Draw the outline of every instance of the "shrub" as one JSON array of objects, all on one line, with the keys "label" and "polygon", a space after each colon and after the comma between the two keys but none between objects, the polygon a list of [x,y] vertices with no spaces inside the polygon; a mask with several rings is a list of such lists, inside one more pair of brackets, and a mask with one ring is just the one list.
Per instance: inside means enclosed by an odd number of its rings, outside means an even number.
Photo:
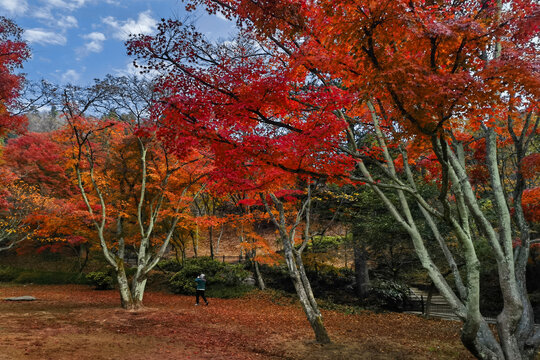
[{"label": "shrub", "polygon": [[0,282],[26,283],[43,284],[77,284],[86,283],[86,279],[80,273],[31,270],[20,269],[9,267],[0,267]]},{"label": "shrub", "polygon": [[182,264],[180,263],[175,259],[166,259],[168,260],[163,260],[158,263],[157,268],[168,272],[175,272],[175,273],[181,270],[182,268]]},{"label": "shrub", "polygon": [[169,279],[169,287],[173,293],[191,295],[195,294],[196,289],[194,279],[200,274],[204,272],[209,288],[208,296],[219,297],[212,294],[211,288],[218,288],[217,285],[223,285],[222,289],[228,286],[233,287],[240,286],[243,280],[249,276],[249,272],[243,269],[243,265],[233,265],[220,262],[207,257],[199,257],[201,258],[188,259],[182,268]]},{"label": "shrub", "polygon": [[193,279],[196,277],[190,275],[190,273],[185,271],[184,272],[185,268],[172,276],[169,281],[169,286],[172,292],[178,294],[192,295],[195,294],[196,290],[195,284]]},{"label": "shrub", "polygon": [[[306,273],[315,296],[321,298],[328,300],[335,300],[341,303],[348,303],[355,301],[354,287],[353,286],[355,280],[353,271],[349,269],[336,267],[324,264],[317,264],[317,266],[306,266]],[[260,270],[266,285],[269,288],[295,294],[295,289],[287,268],[285,264],[275,266],[261,265]]]},{"label": "shrub", "polygon": [[222,284],[214,284],[208,288],[206,295],[210,297],[217,298],[229,299],[234,298],[239,298],[250,292],[254,290],[254,287],[249,285],[243,285],[229,286]]},{"label": "shrub", "polygon": [[409,288],[403,283],[391,280],[378,279],[373,282],[369,300],[374,304],[390,310],[402,310],[405,301],[410,293]]},{"label": "shrub", "polygon": [[280,290],[291,293],[295,293],[294,286],[288,272],[286,265],[271,266],[263,264],[260,265],[260,270],[264,280],[267,287],[278,290]]},{"label": "shrub", "polygon": [[323,236],[325,237],[318,236],[314,236],[313,241],[309,243],[306,249],[306,253],[326,253],[332,250],[338,250],[341,245],[347,240],[345,236]]},{"label": "shrub", "polygon": [[[131,278],[136,274],[137,270],[137,268],[135,267],[130,267],[126,266],[125,269],[126,276],[128,277],[129,281],[131,281]],[[110,269],[106,272],[115,280],[112,281],[116,282],[116,273],[113,268],[108,268]]]},{"label": "shrub", "polygon": [[20,270],[15,269],[10,267],[4,267],[0,268],[0,282],[10,282],[17,278],[17,277],[20,273]]},{"label": "shrub", "polygon": [[310,267],[306,269],[306,272],[310,281],[322,288],[333,288],[344,287],[351,284],[354,280],[354,274],[348,269],[343,269],[337,268],[333,266],[327,265],[319,265],[316,269]]},{"label": "shrub", "polygon": [[222,264],[224,265],[222,269],[210,277],[209,284],[223,284],[229,286],[236,286],[241,285],[243,280],[247,278],[251,273],[244,269],[242,265],[238,264],[237,265],[229,264]]},{"label": "shrub", "polygon": [[63,272],[42,271],[26,270],[22,270],[12,282],[19,283],[25,283],[42,284],[46,285],[51,284],[86,284],[86,278],[79,273]]},{"label": "shrub", "polygon": [[113,278],[109,273],[97,271],[95,272],[87,273],[86,278],[90,283],[90,284],[94,285],[96,290],[108,290],[113,288],[114,284]]}]

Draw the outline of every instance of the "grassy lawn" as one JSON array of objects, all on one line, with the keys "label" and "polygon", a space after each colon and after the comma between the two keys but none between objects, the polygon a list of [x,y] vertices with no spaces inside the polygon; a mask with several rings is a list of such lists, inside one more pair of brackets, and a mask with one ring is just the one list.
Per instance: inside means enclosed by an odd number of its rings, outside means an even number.
[{"label": "grassy lawn", "polygon": [[324,311],[325,322],[334,344],[322,346],[314,343],[312,331],[299,305],[279,301],[278,305],[268,293],[254,292],[241,299],[209,299],[210,306],[194,306],[194,298],[149,291],[145,297],[145,309],[137,312],[125,312],[119,306],[119,294],[115,291],[96,291],[85,285],[0,285],[0,297],[31,295],[39,299],[32,302],[0,301],[0,359],[94,359],[357,359],[471,359],[459,340],[460,323],[440,320],[426,320],[413,315],[391,313],[379,314],[368,312],[352,315],[331,311]]}]

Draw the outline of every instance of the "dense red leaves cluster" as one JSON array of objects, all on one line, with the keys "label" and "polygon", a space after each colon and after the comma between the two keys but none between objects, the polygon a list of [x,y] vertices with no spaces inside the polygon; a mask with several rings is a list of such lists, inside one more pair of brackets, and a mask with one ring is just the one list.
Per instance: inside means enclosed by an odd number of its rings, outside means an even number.
[{"label": "dense red leaves cluster", "polygon": [[[0,15],[0,155],[3,155],[3,138],[10,132],[22,132],[26,121],[26,117],[13,115],[9,110],[18,96],[22,86],[23,76],[14,73],[30,55],[29,49],[21,37],[22,30],[12,21]],[[1,240],[6,240],[10,238],[23,238],[28,227],[25,223],[25,215],[36,209],[37,203],[36,191],[32,187],[22,183],[15,172],[8,167],[0,166],[0,221],[4,233],[10,233],[11,237]],[[15,227],[8,230],[11,225]],[[0,165],[2,165],[2,159],[0,159]]]},{"label": "dense red leaves cluster", "polygon": [[65,245],[76,247],[88,242],[92,236],[89,226],[88,216],[75,184],[70,180],[70,171],[71,159],[67,158],[68,148],[59,139],[63,137],[60,131],[50,133],[28,133],[8,141],[4,149],[4,161],[0,169],[10,172],[17,182],[33,189],[27,196],[32,195],[32,201],[28,203],[34,208],[25,215],[24,222],[35,229],[32,238],[40,242],[39,252],[48,249],[59,252]]},{"label": "dense red leaves cluster", "polygon": [[[517,88],[527,89],[529,97],[538,98],[538,76],[533,76],[537,60],[534,56],[534,44],[530,41],[538,27],[538,5],[531,1],[513,1],[509,10],[499,14],[495,1],[437,2],[413,1],[342,1],[338,2],[282,1],[269,3],[234,0],[221,2],[204,0],[192,2],[206,5],[212,11],[222,10],[226,15],[237,17],[241,24],[253,24],[261,36],[274,36],[288,47],[302,35],[302,42],[290,47],[293,51],[291,65],[301,64],[342,80],[348,90],[357,90],[356,98],[378,96],[410,121],[411,130],[429,133],[444,125],[457,113],[462,116],[468,113],[484,112],[500,101],[501,86],[514,93]],[[501,56],[489,63],[481,53],[490,47],[497,38],[505,39]],[[220,8],[218,4],[226,4]]]},{"label": "dense red leaves cluster", "polygon": [[[241,0],[219,1],[199,0],[189,6],[205,5],[210,12],[220,12],[238,22],[245,30],[233,45],[212,46],[194,29],[172,20],[161,22],[157,36],[136,36],[128,42],[129,52],[141,59],[145,69],[168,69],[160,85],[166,96],[159,110],[165,112],[161,134],[173,150],[180,151],[196,143],[208,145],[216,155],[216,168],[225,182],[244,188],[256,189],[289,173],[329,177],[346,177],[355,163],[343,151],[346,122],[370,126],[372,117],[365,107],[365,100],[375,101],[383,125],[395,140],[405,140],[418,150],[417,158],[432,157],[430,137],[446,130],[470,136],[482,123],[507,132],[504,122],[511,110],[536,108],[540,87],[533,41],[539,11],[536,2],[523,0],[512,2],[510,10],[499,11],[495,1],[437,2],[413,1],[290,1],[256,2]],[[362,155],[381,159],[377,148],[371,148]],[[503,51],[495,57],[493,45],[499,40]],[[483,181],[482,169],[475,169],[477,181]]]},{"label": "dense red leaves cluster", "polygon": [[534,188],[525,190],[523,194],[522,203],[524,212],[526,217],[528,221],[533,222],[540,223],[540,187],[536,187]]},{"label": "dense red leaves cluster", "polygon": [[[348,102],[347,93],[335,86],[323,88],[303,83],[307,75],[306,70],[290,66],[281,59],[258,54],[252,43],[239,43],[232,48],[216,47],[206,43],[191,29],[176,21],[166,21],[159,26],[160,33],[154,37],[141,36],[133,39],[129,45],[130,51],[146,58],[150,68],[159,68],[161,64],[157,54],[166,50],[171,55],[175,66],[168,69],[170,73],[160,84],[164,93],[173,94],[163,99],[167,106],[158,109],[159,114],[163,113],[161,134],[173,151],[180,152],[196,143],[211,148],[216,157],[216,167],[223,182],[247,190],[261,188],[271,183],[280,182],[291,176],[287,173],[318,174],[343,173],[345,168],[350,169],[352,163],[336,151],[337,145],[342,141],[344,122],[335,122],[333,112],[342,107]],[[205,48],[209,56],[203,57],[193,47]],[[172,43],[165,47],[166,40],[173,33],[177,34]]]},{"label": "dense red leaves cluster", "polygon": [[6,132],[13,131],[21,131],[25,123],[25,118],[21,116],[13,116],[10,112],[8,108],[17,97],[21,88],[23,79],[21,75],[15,74],[14,71],[21,66],[24,61],[30,57],[30,53],[26,43],[21,38],[22,29],[17,26],[14,22],[0,15],[0,136],[4,136]]},{"label": "dense red leaves cluster", "polygon": [[533,179],[540,177],[540,153],[533,153],[533,154],[526,156],[522,161],[521,167],[523,176],[527,179]]},{"label": "dense red leaves cluster", "polygon": [[65,197],[69,197],[74,196],[76,189],[68,186],[69,180],[65,172],[65,160],[63,156],[64,149],[61,148],[57,142],[53,141],[50,133],[29,133],[17,138],[9,140],[4,150],[5,165],[11,169],[19,179],[27,183],[40,187],[40,191],[46,194],[61,194]]}]

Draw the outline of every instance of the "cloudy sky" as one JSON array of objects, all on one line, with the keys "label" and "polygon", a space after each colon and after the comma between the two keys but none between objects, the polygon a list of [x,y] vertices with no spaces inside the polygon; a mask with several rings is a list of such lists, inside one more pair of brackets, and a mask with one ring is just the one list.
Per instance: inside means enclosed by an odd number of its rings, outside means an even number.
[{"label": "cloudy sky", "polygon": [[[0,14],[14,20],[24,31],[24,37],[31,47],[32,59],[24,64],[23,72],[27,73],[29,78],[33,80],[45,79],[55,83],[72,83],[82,85],[90,84],[94,78],[101,78],[107,74],[118,75],[128,74],[134,71],[131,65],[132,59],[127,56],[124,43],[130,33],[153,33],[160,18],[176,18],[183,20],[188,16],[184,9],[185,5],[181,0],[0,0]],[[200,30],[212,39],[225,39],[234,33],[233,24],[217,16],[211,16],[201,11],[189,15],[190,19],[195,22]]]}]

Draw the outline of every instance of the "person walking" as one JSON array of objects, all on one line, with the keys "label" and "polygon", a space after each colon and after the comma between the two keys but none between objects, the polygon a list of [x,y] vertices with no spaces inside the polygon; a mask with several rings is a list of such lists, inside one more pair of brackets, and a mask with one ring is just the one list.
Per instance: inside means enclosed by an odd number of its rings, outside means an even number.
[{"label": "person walking", "polygon": [[205,296],[206,283],[205,274],[201,274],[195,279],[196,285],[197,283],[196,290],[196,306],[199,305],[199,298],[200,296],[204,300],[206,305],[208,306],[209,304]]}]

